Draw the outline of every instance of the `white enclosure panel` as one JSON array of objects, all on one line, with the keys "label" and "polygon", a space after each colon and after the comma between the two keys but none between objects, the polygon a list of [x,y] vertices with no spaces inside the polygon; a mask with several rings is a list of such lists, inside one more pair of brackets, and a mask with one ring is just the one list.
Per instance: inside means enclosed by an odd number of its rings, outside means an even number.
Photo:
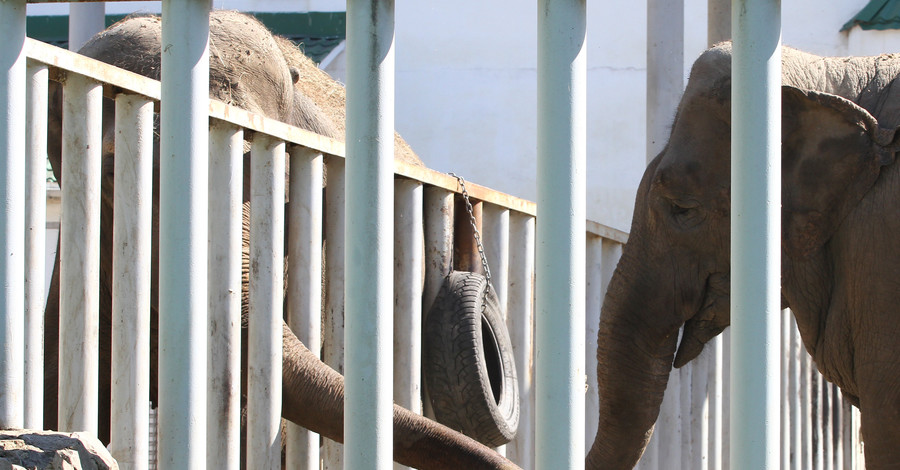
[{"label": "white enclosure panel", "polygon": [[209,306],[209,333],[207,427],[207,456],[209,468],[237,470],[240,464],[239,440],[240,435],[241,296],[243,155],[243,129],[220,121],[212,121],[210,128],[209,150],[210,154],[209,184],[218,195],[209,199],[209,277],[208,284]]},{"label": "white enclosure panel", "polygon": [[[299,146],[290,147],[290,179],[288,211],[287,215],[288,253],[287,292],[288,324],[303,344],[316,356],[320,356],[322,320],[322,276],[323,178],[324,158],[322,154]],[[288,421],[285,434],[286,464],[288,468],[304,470],[318,470],[320,458],[320,439],[318,435]]]},{"label": "white enclosure panel", "polygon": [[121,94],[116,99],[115,168],[113,240],[112,332],[110,452],[124,469],[146,469],[149,461],[150,327],[151,289],[151,246],[153,146],[153,102],[141,96]]}]

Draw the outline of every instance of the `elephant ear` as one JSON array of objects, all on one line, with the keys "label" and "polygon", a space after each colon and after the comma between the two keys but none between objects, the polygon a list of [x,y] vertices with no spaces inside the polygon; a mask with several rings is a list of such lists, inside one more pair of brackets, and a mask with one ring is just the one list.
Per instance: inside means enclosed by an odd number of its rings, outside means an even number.
[{"label": "elephant ear", "polygon": [[896,130],[881,129],[876,119],[863,108],[844,98],[830,94],[784,86],[782,92],[783,238],[785,252],[789,257],[802,258],[814,253],[826,243],[852,208],[860,201],[876,181],[882,167],[893,162],[898,145],[895,141]]}]

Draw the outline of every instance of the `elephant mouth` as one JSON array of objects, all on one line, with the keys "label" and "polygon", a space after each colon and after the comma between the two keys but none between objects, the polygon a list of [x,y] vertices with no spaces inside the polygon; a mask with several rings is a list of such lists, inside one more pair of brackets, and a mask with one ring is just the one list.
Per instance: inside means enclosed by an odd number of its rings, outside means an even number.
[{"label": "elephant mouth", "polygon": [[685,322],[673,365],[676,369],[682,367],[695,358],[701,353],[706,343],[724,330],[730,323],[730,318],[728,314],[730,280],[728,275],[723,273],[713,273],[707,278],[701,305],[696,314]]}]

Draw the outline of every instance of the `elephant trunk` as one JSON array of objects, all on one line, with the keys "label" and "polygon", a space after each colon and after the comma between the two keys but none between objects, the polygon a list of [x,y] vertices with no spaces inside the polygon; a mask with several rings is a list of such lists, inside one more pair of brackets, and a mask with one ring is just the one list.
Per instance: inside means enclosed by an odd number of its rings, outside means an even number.
[{"label": "elephant trunk", "polygon": [[[649,287],[659,284],[636,271],[637,264],[627,246],[622,259],[611,281],[604,303],[598,335],[598,384],[600,407],[598,433],[586,459],[586,468],[608,470],[633,468],[641,456],[652,434],[653,426],[657,418],[672,365],[681,321],[659,310],[671,302],[671,295]],[[659,318],[669,318],[661,323]]]},{"label": "elephant trunk", "polygon": [[[344,379],[339,373],[321,363],[290,331],[285,324],[283,339],[284,347],[283,392],[283,417],[337,442],[343,442],[344,394]],[[400,464],[423,469],[518,469],[518,467],[484,445],[433,421],[394,404],[393,412],[394,448],[394,460]]]}]

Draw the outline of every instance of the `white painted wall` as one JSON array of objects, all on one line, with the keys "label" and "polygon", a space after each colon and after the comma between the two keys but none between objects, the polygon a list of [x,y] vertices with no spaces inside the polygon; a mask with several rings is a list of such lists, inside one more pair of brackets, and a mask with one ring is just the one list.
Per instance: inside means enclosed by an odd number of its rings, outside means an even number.
[{"label": "white painted wall", "polygon": [[[429,166],[442,171],[452,171],[500,190],[533,200],[535,196],[535,103],[536,71],[535,5],[525,1],[499,0],[491,2],[434,0],[430,2],[410,2],[397,5],[396,44],[397,64],[396,127]],[[625,230],[629,229],[634,195],[645,165],[646,2],[588,2],[588,216],[593,220]],[[784,0],[783,7],[784,44],[824,55],[848,55],[848,34],[838,32],[842,25],[867,4],[869,0]],[[706,0],[685,0],[685,77],[693,61],[706,47]],[[874,34],[857,30],[850,35],[853,53],[873,53],[882,49],[900,51],[900,32]]]},{"label": "white painted wall", "polygon": [[[430,168],[453,172],[483,184],[527,199],[535,200],[536,110],[536,5],[519,1],[433,0],[429,2],[403,2],[396,4],[396,127]],[[588,64],[588,217],[594,220],[624,230],[629,229],[634,195],[645,165],[646,2],[588,2]],[[884,51],[900,51],[900,32],[853,31],[840,33],[839,28],[865,5],[868,0],[785,0],[782,5],[784,44],[822,55],[874,54]],[[259,11],[344,11],[346,0],[215,0],[215,7]],[[685,77],[693,61],[706,46],[706,0],[685,0]],[[109,2],[106,12],[158,11],[159,2]],[[29,14],[67,14],[67,4],[28,4]],[[340,52],[325,68],[342,80],[345,64]]]}]

